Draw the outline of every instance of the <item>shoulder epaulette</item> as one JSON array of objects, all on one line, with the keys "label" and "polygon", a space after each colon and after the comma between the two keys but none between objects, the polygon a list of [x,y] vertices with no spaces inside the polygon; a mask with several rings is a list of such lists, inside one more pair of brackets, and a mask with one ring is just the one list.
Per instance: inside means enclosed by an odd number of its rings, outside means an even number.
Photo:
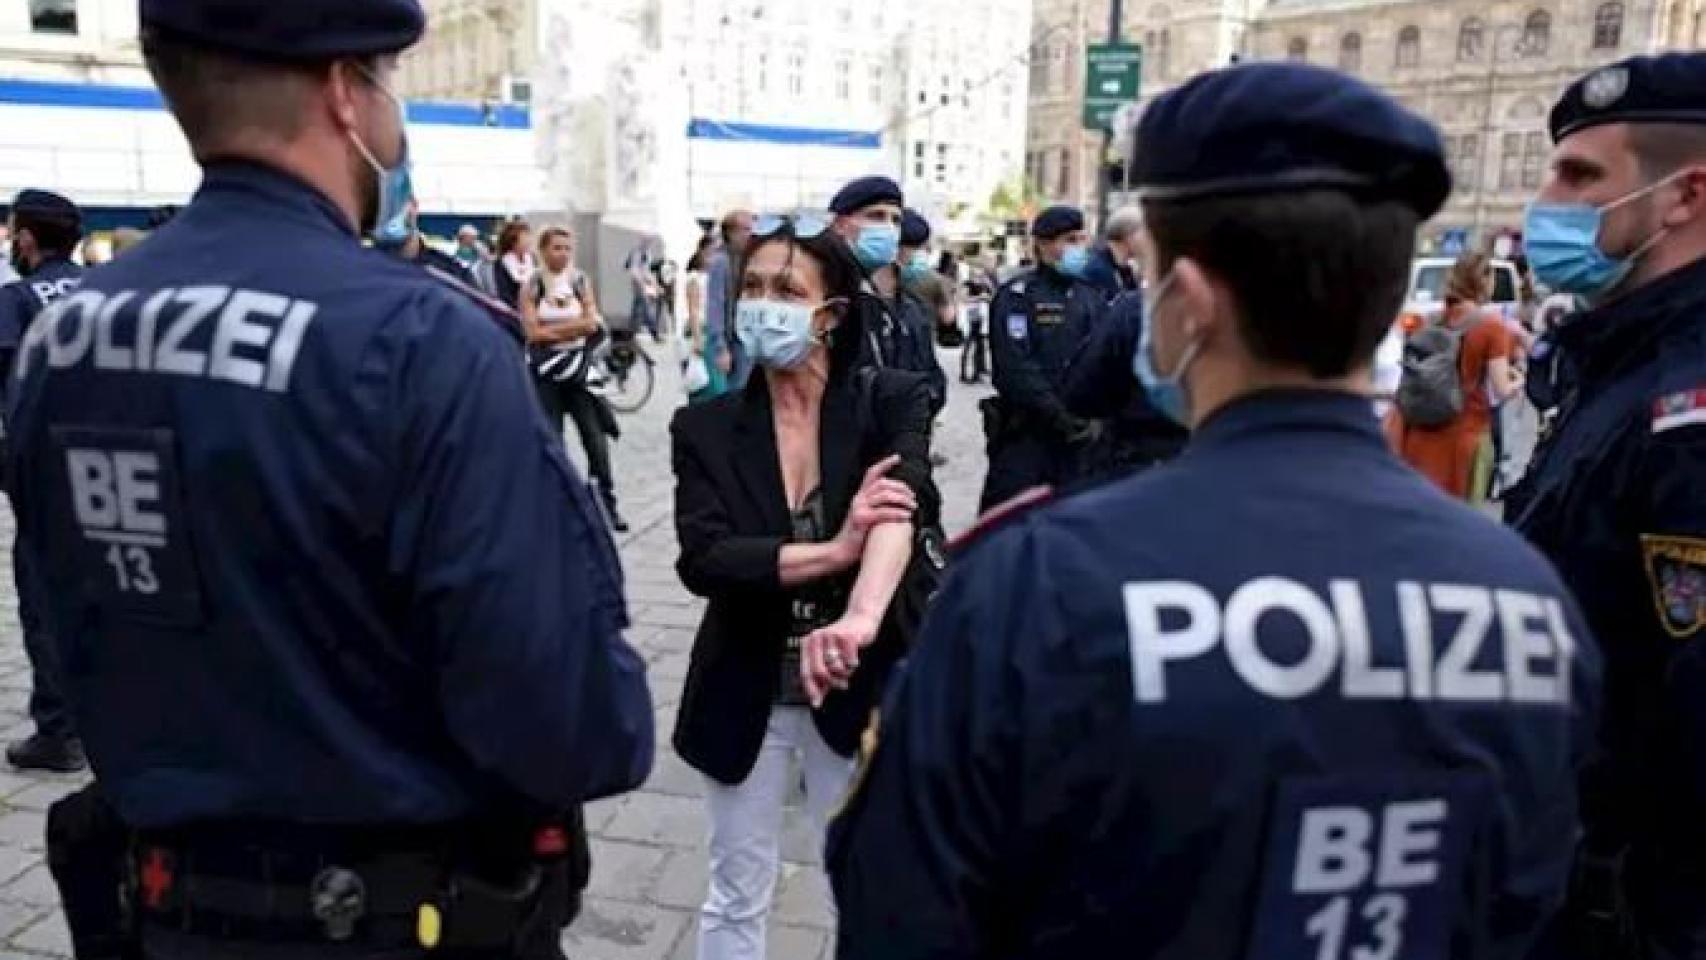
[{"label": "shoulder epaulette", "polygon": [[993,507],[981,515],[972,527],[949,542],[949,552],[957,555],[984,539],[996,531],[1004,528],[1017,519],[1052,501],[1056,495],[1053,487],[1044,485],[1033,487]]},{"label": "shoulder epaulette", "polygon": [[423,268],[428,275],[470,299],[507,334],[521,342],[526,342],[520,316],[515,309],[468,283],[463,279],[436,267],[428,265]]}]

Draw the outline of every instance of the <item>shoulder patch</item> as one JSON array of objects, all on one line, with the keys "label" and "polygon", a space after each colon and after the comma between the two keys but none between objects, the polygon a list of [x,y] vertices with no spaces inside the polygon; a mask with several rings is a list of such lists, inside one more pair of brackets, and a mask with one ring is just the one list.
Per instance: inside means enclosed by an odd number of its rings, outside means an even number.
[{"label": "shoulder patch", "polygon": [[1651,432],[1656,435],[1671,430],[1693,425],[1706,425],[1706,386],[1667,394],[1655,401],[1653,406]]},{"label": "shoulder patch", "polygon": [[957,555],[984,539],[994,532],[1005,527],[1014,520],[1053,500],[1056,492],[1052,486],[1035,486],[993,507],[980,516],[971,528],[950,541],[949,554]]},{"label": "shoulder patch", "polygon": [[426,273],[444,285],[450,287],[472,301],[508,335],[520,342],[525,341],[519,314],[506,304],[471,285],[464,279],[439,268],[428,265],[423,268]]},{"label": "shoulder patch", "polygon": [[1706,539],[1642,534],[1641,539],[1645,570],[1651,586],[1660,622],[1668,633],[1679,639],[1688,639],[1706,627]]}]

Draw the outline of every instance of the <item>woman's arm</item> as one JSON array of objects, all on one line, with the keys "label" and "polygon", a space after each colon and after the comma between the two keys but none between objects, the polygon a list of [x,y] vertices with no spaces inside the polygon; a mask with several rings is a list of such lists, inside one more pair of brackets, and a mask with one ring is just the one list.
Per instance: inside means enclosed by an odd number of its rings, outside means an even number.
[{"label": "woman's arm", "polygon": [[914,527],[910,522],[884,523],[872,530],[865,544],[858,572],[845,613],[834,623],[809,635],[802,646],[801,674],[805,689],[813,706],[818,706],[831,689],[846,689],[858,664],[860,651],[876,640],[884,617],[909,563],[913,549]]},{"label": "woman's arm", "polygon": [[686,285],[687,319],[687,332],[695,353],[702,353],[704,348],[703,309],[701,302],[701,292],[703,288],[703,278],[697,275],[690,275]]},{"label": "woman's arm", "polygon": [[1488,377],[1495,399],[1501,402],[1514,395],[1523,385],[1523,378],[1507,356],[1499,356],[1488,359]]},{"label": "woman's arm", "polygon": [[[518,309],[521,318],[524,335],[528,343],[548,343],[552,341],[539,320],[537,299],[532,294],[533,281],[531,279],[528,284],[517,293]],[[500,263],[499,270],[504,269]]]}]

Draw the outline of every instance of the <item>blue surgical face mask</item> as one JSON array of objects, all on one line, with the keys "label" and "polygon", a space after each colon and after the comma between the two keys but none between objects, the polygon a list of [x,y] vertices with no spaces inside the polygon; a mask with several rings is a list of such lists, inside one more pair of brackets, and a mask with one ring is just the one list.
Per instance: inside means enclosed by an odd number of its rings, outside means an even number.
[{"label": "blue surgical face mask", "polygon": [[1640,258],[1662,239],[1666,231],[1663,227],[1627,257],[1610,257],[1598,246],[1598,239],[1606,213],[1652,192],[1667,184],[1685,171],[1679,172],[1597,208],[1588,204],[1535,202],[1525,214],[1524,249],[1536,278],[1551,289],[1592,299],[1599,298],[1618,287],[1626,278]]},{"label": "blue surgical face mask", "polygon": [[909,283],[914,282],[928,275],[932,271],[928,255],[921,251],[916,251],[902,266],[901,271],[903,280]]},{"label": "blue surgical face mask", "polygon": [[1153,294],[1146,294],[1145,299],[1142,334],[1133,358],[1134,373],[1144,388],[1150,402],[1158,411],[1183,426],[1189,426],[1189,401],[1183,382],[1183,377],[1200,350],[1200,340],[1193,339],[1186,347],[1175,370],[1171,373],[1163,375],[1157,369],[1154,358],[1154,331],[1159,320],[1157,311],[1174,279],[1170,274],[1155,286]]},{"label": "blue surgical face mask", "polygon": [[743,299],[736,304],[736,333],[742,345],[757,364],[772,369],[791,369],[799,366],[807,360],[818,341],[812,330],[812,319],[820,307],[767,299]]},{"label": "blue surgical face mask", "polygon": [[852,248],[858,262],[867,270],[876,270],[893,263],[898,255],[900,236],[900,228],[892,224],[866,224],[861,226],[858,238]]},{"label": "blue surgical face mask", "polygon": [[412,166],[406,129],[406,108],[404,102],[365,67],[360,68],[369,81],[395,103],[399,116],[399,127],[403,132],[398,164],[389,168],[380,163],[375,155],[353,130],[348,133],[357,150],[373,170],[377,179],[378,206],[370,232],[380,246],[400,246],[414,231],[408,220],[408,209],[414,197],[412,182]]},{"label": "blue surgical face mask", "polygon": [[1091,257],[1087,246],[1080,244],[1067,247],[1061,255],[1057,268],[1061,273],[1074,278],[1082,278],[1090,265]]}]

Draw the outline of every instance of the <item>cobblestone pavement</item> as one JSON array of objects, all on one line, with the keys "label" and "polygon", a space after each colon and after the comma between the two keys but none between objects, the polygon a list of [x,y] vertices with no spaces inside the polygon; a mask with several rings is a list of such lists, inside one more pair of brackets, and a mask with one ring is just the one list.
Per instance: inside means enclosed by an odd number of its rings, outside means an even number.
[{"label": "cobblestone pavement", "polygon": [[[667,427],[680,396],[670,364],[664,363],[656,392],[646,408],[621,420],[625,434],[615,451],[618,490],[632,532],[621,537],[632,625],[629,636],[648,663],[659,743],[653,775],[641,790],[588,808],[595,867],[583,914],[564,939],[571,960],[673,960],[693,957],[696,913],[706,885],[706,821],[701,797],[702,778],[673,754],[669,741],[701,604],[685,592],[676,577]],[[42,851],[45,810],[52,801],[85,782],[82,777],[15,773],[0,763],[0,960],[70,956],[70,945]],[[783,867],[769,933],[771,960],[817,960],[831,955],[827,889],[801,811],[792,807],[787,813]],[[987,390],[955,387],[938,429],[937,448],[950,459],[936,474],[946,502],[945,523],[951,535],[971,522],[985,466],[975,400]],[[0,571],[0,742],[30,733],[26,709],[31,678],[20,638],[8,553]],[[11,543],[11,514],[0,504],[0,543]],[[944,351],[941,356],[953,382],[959,355]]]}]

